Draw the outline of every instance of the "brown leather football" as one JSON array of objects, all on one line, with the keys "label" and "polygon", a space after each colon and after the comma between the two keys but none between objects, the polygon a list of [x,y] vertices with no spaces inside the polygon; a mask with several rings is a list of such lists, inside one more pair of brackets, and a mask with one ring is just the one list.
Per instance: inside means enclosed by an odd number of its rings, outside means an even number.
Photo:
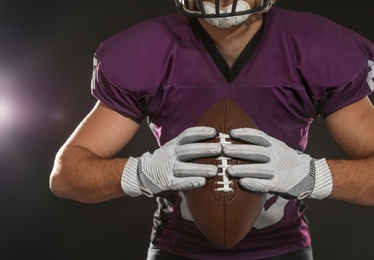
[{"label": "brown leather football", "polygon": [[[249,192],[244,190],[239,186],[238,179],[228,176],[225,170],[226,165],[229,165],[250,162],[237,160],[232,158],[225,158],[223,155],[219,157],[198,159],[193,162],[208,164],[214,164],[219,166],[219,172],[216,177],[208,179],[205,185],[201,188],[184,192],[184,196],[186,200],[187,206],[194,221],[199,228],[212,243],[218,247],[226,249],[234,246],[243,239],[253,226],[265,203],[265,194]],[[237,143],[228,136],[231,129],[244,127],[257,128],[255,124],[249,116],[242,110],[240,106],[228,99],[222,99],[210,107],[201,117],[196,124],[196,126],[205,126],[214,127],[217,131],[217,137],[206,142],[219,142],[224,145],[227,142]]]}]

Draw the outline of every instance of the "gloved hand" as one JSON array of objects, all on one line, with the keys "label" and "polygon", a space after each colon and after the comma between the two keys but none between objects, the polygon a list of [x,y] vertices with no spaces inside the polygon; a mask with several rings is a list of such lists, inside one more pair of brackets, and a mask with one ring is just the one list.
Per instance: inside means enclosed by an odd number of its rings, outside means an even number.
[{"label": "gloved hand", "polygon": [[215,128],[205,127],[193,127],[186,130],[178,136],[162,146],[152,154],[147,152],[139,158],[130,157],[124,168],[121,179],[121,185],[124,192],[130,196],[137,196],[143,194],[150,197],[161,192],[171,190],[187,190],[202,187],[205,183],[207,177],[212,177],[216,175],[218,171],[218,166],[193,163],[187,161],[203,157],[218,156],[222,151],[222,146],[218,143],[194,143],[199,141],[215,137],[216,133]]},{"label": "gloved hand", "polygon": [[291,199],[295,198],[302,199],[308,197],[322,199],[326,197],[331,193],[332,187],[332,179],[330,170],[325,159],[315,160],[308,155],[297,151],[289,147],[281,141],[267,135],[260,130],[248,128],[241,128],[230,131],[230,136],[234,139],[244,141],[245,144],[228,144],[224,147],[223,152],[226,156],[233,157],[254,162],[251,164],[233,165],[227,168],[227,174],[236,177],[240,177],[239,183],[247,190],[272,193],[277,194],[287,199]]}]

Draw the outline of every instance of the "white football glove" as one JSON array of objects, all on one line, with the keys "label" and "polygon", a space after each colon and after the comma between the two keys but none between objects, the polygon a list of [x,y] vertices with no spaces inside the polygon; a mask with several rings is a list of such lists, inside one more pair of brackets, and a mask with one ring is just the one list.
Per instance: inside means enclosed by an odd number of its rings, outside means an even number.
[{"label": "white football glove", "polygon": [[152,154],[147,152],[139,158],[130,157],[124,168],[121,179],[121,186],[125,193],[134,197],[143,194],[150,197],[161,192],[171,190],[187,190],[202,187],[205,183],[207,177],[213,177],[217,174],[218,170],[217,166],[204,164],[192,163],[186,161],[204,157],[218,156],[222,151],[222,146],[218,143],[194,143],[196,142],[215,137],[217,131],[213,128],[207,127],[193,127],[186,130],[178,136],[165,144],[158,149]]},{"label": "white football glove", "polygon": [[237,165],[232,165],[227,169],[227,173],[232,176],[242,178],[238,181],[246,189],[259,192],[265,192],[277,194],[285,198],[290,199],[296,198],[301,199],[308,197],[322,199],[326,197],[331,193],[332,187],[332,178],[330,170],[325,159],[315,160],[308,155],[297,151],[289,147],[281,141],[267,135],[260,130],[248,128],[233,129],[230,133],[231,137],[245,142],[247,144],[228,144],[224,147],[223,152],[226,156],[247,160],[254,163]]}]

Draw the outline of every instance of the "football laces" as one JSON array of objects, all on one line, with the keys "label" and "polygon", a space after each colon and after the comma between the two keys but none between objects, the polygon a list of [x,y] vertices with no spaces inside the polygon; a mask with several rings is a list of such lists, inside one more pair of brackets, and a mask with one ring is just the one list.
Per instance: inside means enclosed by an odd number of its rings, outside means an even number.
[{"label": "football laces", "polygon": [[[228,175],[226,172],[227,168],[230,166],[228,162],[231,158],[225,156],[221,156],[216,159],[221,162],[217,165],[217,166],[219,170],[217,176],[223,177],[221,181],[217,181],[215,182],[219,187],[215,188],[215,191],[222,192],[229,192],[234,190],[231,187],[232,181],[228,179]],[[219,133],[217,138],[219,138],[219,143],[223,146],[227,145],[232,143],[228,140],[231,137],[227,134],[221,133]]]}]

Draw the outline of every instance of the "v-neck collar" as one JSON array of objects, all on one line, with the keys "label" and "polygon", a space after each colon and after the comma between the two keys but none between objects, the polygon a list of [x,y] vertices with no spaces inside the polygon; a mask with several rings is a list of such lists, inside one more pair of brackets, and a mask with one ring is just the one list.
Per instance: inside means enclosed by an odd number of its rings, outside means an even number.
[{"label": "v-neck collar", "polygon": [[228,82],[232,83],[239,74],[245,65],[253,54],[261,39],[264,29],[267,15],[265,13],[263,17],[263,22],[260,29],[259,29],[248,43],[234,63],[231,69],[211,38],[199,22],[195,18],[193,23],[197,33],[204,45],[217,67]]}]

